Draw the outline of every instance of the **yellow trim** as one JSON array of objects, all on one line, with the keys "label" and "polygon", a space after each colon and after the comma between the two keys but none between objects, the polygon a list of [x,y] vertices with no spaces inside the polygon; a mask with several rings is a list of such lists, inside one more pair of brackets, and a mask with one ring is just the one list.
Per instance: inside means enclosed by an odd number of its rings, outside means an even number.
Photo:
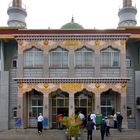
[{"label": "yellow trim", "polygon": [[62,89],[75,89],[76,88],[81,89],[82,88],[82,84],[80,83],[62,83],[61,85]]},{"label": "yellow trim", "polygon": [[63,44],[66,45],[79,45],[81,42],[78,40],[64,40]]},{"label": "yellow trim", "polygon": [[1,40],[2,39],[9,38],[16,38],[14,36],[10,35],[0,35]]},{"label": "yellow trim", "polygon": [[132,38],[140,38],[140,34],[133,34],[129,37]]}]

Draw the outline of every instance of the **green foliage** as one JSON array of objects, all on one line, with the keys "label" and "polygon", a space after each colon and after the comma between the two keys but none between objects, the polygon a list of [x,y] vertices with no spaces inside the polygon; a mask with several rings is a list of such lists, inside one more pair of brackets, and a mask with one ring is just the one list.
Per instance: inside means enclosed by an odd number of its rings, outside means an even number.
[{"label": "green foliage", "polygon": [[67,132],[69,136],[72,136],[77,137],[79,133],[79,126],[76,124],[74,124],[72,125],[67,128]]},{"label": "green foliage", "polygon": [[66,129],[68,137],[74,136],[72,137],[77,137],[79,133],[81,124],[82,124],[82,122],[79,118],[79,117],[72,116],[70,117],[63,117],[62,120],[63,125],[65,125],[67,129]]}]

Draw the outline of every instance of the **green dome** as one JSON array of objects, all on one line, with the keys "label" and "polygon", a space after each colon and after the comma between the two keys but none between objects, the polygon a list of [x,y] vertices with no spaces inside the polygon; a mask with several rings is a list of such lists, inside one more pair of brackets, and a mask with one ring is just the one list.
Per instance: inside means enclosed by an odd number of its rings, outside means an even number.
[{"label": "green dome", "polygon": [[72,18],[71,22],[65,24],[60,28],[63,29],[84,29],[83,26],[77,23],[75,23],[73,17]]}]

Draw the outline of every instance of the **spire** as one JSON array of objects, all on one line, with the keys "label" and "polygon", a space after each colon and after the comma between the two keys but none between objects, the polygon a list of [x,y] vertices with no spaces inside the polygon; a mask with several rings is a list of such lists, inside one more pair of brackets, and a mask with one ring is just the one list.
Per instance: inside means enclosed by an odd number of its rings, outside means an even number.
[{"label": "spire", "polygon": [[123,0],[123,8],[126,7],[132,7],[132,0]]},{"label": "spire", "polygon": [[12,5],[14,7],[20,7],[21,9],[22,5],[22,0],[13,0]]},{"label": "spire", "polygon": [[74,18],[72,14],[71,24],[72,23],[74,23]]},{"label": "spire", "polygon": [[26,8],[24,4],[23,5],[22,0],[12,0],[12,1],[9,5],[9,7],[7,11],[7,13],[9,17],[8,23],[7,21],[8,26],[13,27],[26,28],[26,24],[25,19],[27,15]]},{"label": "spire", "polygon": [[123,0],[123,5],[121,9],[119,9],[118,16],[119,16],[119,20],[120,20],[118,25],[121,26],[136,26],[137,23],[136,18],[137,10],[134,4],[133,2],[132,4],[132,0]]}]

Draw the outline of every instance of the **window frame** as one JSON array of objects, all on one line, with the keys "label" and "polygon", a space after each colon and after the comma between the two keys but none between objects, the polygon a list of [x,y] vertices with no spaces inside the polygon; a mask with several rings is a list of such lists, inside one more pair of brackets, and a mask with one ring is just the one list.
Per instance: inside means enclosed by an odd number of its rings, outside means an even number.
[{"label": "window frame", "polygon": [[[100,53],[101,58],[100,56],[101,60],[101,67],[112,67],[112,68],[116,67],[120,67],[120,51],[117,49],[115,49],[110,46],[106,48],[101,50]],[[109,61],[105,62],[103,58],[103,54],[103,53],[107,53],[109,54],[104,56],[104,57],[108,58],[106,59]],[[115,55],[116,53],[117,55],[117,59],[119,60],[115,61],[117,60],[114,61]],[[116,63],[118,63],[118,65],[114,65],[114,62],[118,62]],[[109,56],[107,57],[105,56]],[[107,63],[108,62],[108,65]]]},{"label": "window frame", "polygon": [[[42,55],[44,55],[42,50],[37,48],[34,46],[33,47],[24,51],[23,56],[23,61],[24,59],[23,64],[24,68],[42,68],[44,64],[44,56]],[[33,59],[28,60],[27,62],[26,57],[29,57]],[[38,63],[37,65],[36,62],[37,60],[34,58],[38,58],[38,62],[40,62],[40,64]],[[35,55],[39,54],[41,56],[43,57],[38,57]],[[33,56],[30,56],[31,55]],[[29,64],[26,64],[27,63]]]},{"label": "window frame", "polygon": [[[49,67],[52,68],[68,68],[69,66],[69,54],[68,50],[65,49],[59,46],[58,47],[49,51]],[[57,65],[52,64],[55,63],[52,61],[55,61],[51,59],[53,59],[53,53],[60,53],[61,54],[60,58],[61,57],[60,59],[62,60],[58,61],[62,63],[60,64],[55,64]],[[65,60],[64,54],[65,54],[66,53],[67,59],[66,66],[64,62]],[[62,50],[57,50],[60,49]]]},{"label": "window frame", "polygon": [[[95,54],[93,50],[88,48],[85,46],[83,46],[83,47],[76,50],[74,54],[74,66],[77,68],[90,68],[95,66]],[[81,54],[85,56],[84,57],[83,59],[80,60],[84,62],[82,65],[82,63],[78,65],[77,64],[77,53],[83,53]],[[85,53],[91,53],[91,57],[93,57],[89,60],[91,60],[91,63],[88,65],[86,65],[86,57]],[[81,57],[82,59],[82,56]]]}]

